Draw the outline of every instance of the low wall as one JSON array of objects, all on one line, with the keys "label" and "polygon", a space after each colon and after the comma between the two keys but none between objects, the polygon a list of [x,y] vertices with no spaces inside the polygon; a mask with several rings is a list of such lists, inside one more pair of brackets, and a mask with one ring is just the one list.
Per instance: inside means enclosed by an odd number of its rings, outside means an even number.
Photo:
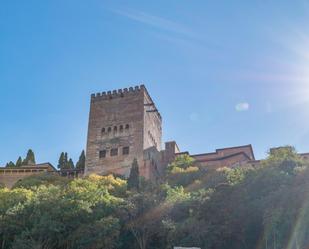
[{"label": "low wall", "polygon": [[0,184],[4,184],[7,188],[12,188],[14,184],[20,180],[21,180],[26,177],[44,172],[44,170],[42,171],[22,172],[9,172],[1,171],[0,174]]}]

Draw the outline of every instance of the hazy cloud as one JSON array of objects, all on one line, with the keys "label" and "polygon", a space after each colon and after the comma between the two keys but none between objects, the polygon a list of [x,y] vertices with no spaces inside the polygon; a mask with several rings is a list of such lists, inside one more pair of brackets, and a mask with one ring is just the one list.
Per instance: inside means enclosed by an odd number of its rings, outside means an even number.
[{"label": "hazy cloud", "polygon": [[205,39],[201,33],[201,32],[196,30],[196,27],[189,26],[186,24],[157,15],[152,14],[147,12],[126,8],[120,8],[116,9],[108,9],[115,14],[126,18],[134,22],[142,24],[147,27],[147,32],[149,33],[158,39],[171,43],[175,45],[180,46],[186,51],[195,51],[199,53],[199,54],[203,51],[216,58],[222,55],[218,55],[218,46],[209,42],[209,39]]},{"label": "hazy cloud", "polygon": [[235,110],[239,112],[241,111],[245,111],[249,110],[250,106],[249,103],[245,102],[241,102],[237,104],[236,103]]},{"label": "hazy cloud", "polygon": [[130,10],[125,10],[117,9],[111,11],[117,14],[128,18],[134,21],[159,29],[186,36],[191,38],[195,36],[195,34],[187,27],[178,23],[163,17],[150,14],[142,11]]},{"label": "hazy cloud", "polygon": [[191,113],[189,117],[192,122],[195,122],[199,120],[199,116],[198,113],[194,113],[196,112],[192,113]]}]

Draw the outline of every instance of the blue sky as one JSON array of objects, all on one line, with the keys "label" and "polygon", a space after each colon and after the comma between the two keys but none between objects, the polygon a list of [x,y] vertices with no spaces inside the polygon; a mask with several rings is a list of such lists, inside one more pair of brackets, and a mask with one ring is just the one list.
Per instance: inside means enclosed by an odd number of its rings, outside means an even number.
[{"label": "blue sky", "polygon": [[163,117],[164,140],[176,140],[182,150],[188,150],[192,153],[210,152],[218,148],[252,143],[257,158],[262,158],[270,147],[289,144],[294,145],[299,152],[309,151],[309,3],[304,0],[282,1],[252,1],[234,0],[216,1],[198,0],[116,1],[92,0],[88,1],[74,0],[27,1],[3,0],[0,4],[0,165],[24,155],[29,147],[35,151],[38,162],[50,161],[55,165],[61,151],[66,151],[76,161],[81,150],[85,148],[90,94],[144,83],[155,101]]}]

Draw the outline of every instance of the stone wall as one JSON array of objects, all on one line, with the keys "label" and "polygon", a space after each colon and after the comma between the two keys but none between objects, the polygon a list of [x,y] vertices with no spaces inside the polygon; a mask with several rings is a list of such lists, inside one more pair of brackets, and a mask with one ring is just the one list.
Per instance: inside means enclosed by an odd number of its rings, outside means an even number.
[{"label": "stone wall", "polygon": [[250,160],[246,154],[241,152],[231,155],[222,157],[216,158],[218,159],[204,160],[196,160],[196,164],[200,167],[203,167],[209,169],[215,169],[223,167],[228,167],[232,168],[242,166],[247,164]]},{"label": "stone wall", "polygon": [[41,174],[45,172],[53,173],[57,173],[56,169],[50,164],[48,163],[42,163],[44,164],[40,164],[31,166],[27,166],[7,168],[0,168],[0,183],[9,188],[13,187],[16,182],[30,176],[38,174]]},{"label": "stone wall", "polygon": [[[135,157],[138,161],[140,167],[144,167],[145,163],[144,156],[144,150],[153,146],[160,150],[161,146],[161,118],[145,87],[139,86],[134,88],[124,89],[96,94],[91,96],[91,100],[88,129],[87,147],[86,154],[86,165],[85,174],[88,175],[92,173],[103,174],[113,173],[128,176]],[[147,174],[146,170],[141,170]]]},{"label": "stone wall", "polygon": [[[166,166],[175,159],[175,157],[181,154],[175,142],[169,142],[165,144],[165,149],[162,151],[162,121],[161,116],[157,109],[146,88],[142,86],[133,87],[95,94],[91,96],[86,155],[86,161],[85,176],[92,173],[101,174],[106,174],[113,173],[128,176],[130,172],[131,166],[135,157],[138,161],[141,175],[148,179],[155,179],[159,178],[164,174]],[[218,149],[212,153],[192,155],[196,160],[199,166],[211,168],[240,166],[251,160],[255,160],[251,145],[233,147]],[[127,149],[127,153],[123,152]]]},{"label": "stone wall", "polygon": [[201,154],[191,155],[188,152],[176,153],[176,157],[177,156],[185,154],[189,155],[194,158],[197,166],[206,168],[210,169],[214,169],[222,167],[236,167],[245,165],[255,160],[255,159],[251,145],[243,145],[245,146],[230,147],[226,148],[218,149],[214,152]]},{"label": "stone wall", "polygon": [[162,121],[161,116],[158,111],[155,105],[147,91],[145,89],[144,94],[144,143],[142,148],[147,149],[154,146],[159,152],[161,149],[162,143],[161,138],[162,140]]}]

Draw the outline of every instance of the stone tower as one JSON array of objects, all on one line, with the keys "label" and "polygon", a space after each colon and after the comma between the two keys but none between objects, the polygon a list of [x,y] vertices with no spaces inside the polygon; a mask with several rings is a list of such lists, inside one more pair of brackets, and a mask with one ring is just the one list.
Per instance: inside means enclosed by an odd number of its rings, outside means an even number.
[{"label": "stone tower", "polygon": [[145,156],[145,150],[151,148],[157,151],[161,151],[162,122],[161,117],[145,87],[142,85],[134,87],[94,94],[91,95],[90,113],[89,118],[87,143],[86,158],[86,165],[85,174],[95,173],[100,174],[114,173],[128,176],[133,159],[136,157],[140,166],[146,165]]}]

